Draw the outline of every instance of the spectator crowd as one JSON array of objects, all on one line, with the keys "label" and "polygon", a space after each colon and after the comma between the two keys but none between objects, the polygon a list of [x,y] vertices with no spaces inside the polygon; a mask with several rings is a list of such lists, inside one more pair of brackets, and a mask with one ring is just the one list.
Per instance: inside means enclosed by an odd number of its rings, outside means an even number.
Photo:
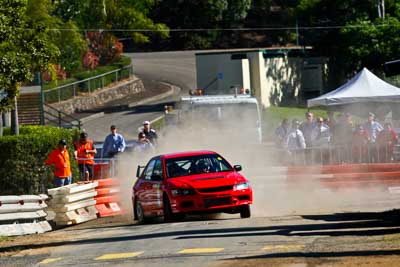
[{"label": "spectator crowd", "polygon": [[306,112],[304,123],[294,118],[291,122],[285,117],[275,131],[275,139],[277,146],[285,151],[282,158],[288,159],[288,164],[334,164],[357,163],[379,163],[390,162],[394,160],[394,150],[398,140],[398,136],[391,123],[387,122],[382,126],[376,119],[373,113],[368,113],[368,119],[362,123],[354,123],[350,113],[340,113],[335,117],[333,112],[328,112],[327,118],[318,117],[314,118],[313,112]]},{"label": "spectator crowd", "polygon": [[[84,131],[80,133],[79,138],[74,144],[74,148],[73,155],[78,164],[80,179],[81,182],[86,182],[95,179],[94,175],[95,171],[94,166],[97,150],[94,145],[93,140],[90,139],[88,133]],[[72,183],[72,177],[71,164],[66,139],[59,140],[58,146],[49,155],[45,163],[45,164],[53,167],[54,185],[57,187],[68,185]],[[139,130],[137,138],[133,143],[131,150],[137,156],[142,157],[149,153],[155,152],[158,136],[156,130],[152,129],[149,121],[144,121],[143,126]],[[110,133],[105,138],[102,148],[100,157],[105,161],[113,165],[113,161],[117,156],[125,151],[127,146],[125,139],[122,134],[118,133],[116,125],[110,125]]]}]

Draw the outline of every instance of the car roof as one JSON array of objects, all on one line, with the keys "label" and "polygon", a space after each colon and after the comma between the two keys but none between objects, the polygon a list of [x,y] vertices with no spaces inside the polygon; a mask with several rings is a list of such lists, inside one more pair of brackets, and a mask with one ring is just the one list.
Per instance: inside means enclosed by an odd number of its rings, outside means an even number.
[{"label": "car roof", "polygon": [[180,152],[165,154],[158,156],[161,157],[163,159],[177,158],[180,157],[187,157],[194,156],[212,154],[217,154],[216,152],[212,151],[204,150],[200,150],[202,151],[192,151]]},{"label": "car roof", "polygon": [[199,96],[181,97],[181,101],[184,103],[189,103],[193,105],[203,105],[224,104],[258,104],[257,99],[253,97],[250,95],[206,95],[204,96]]}]

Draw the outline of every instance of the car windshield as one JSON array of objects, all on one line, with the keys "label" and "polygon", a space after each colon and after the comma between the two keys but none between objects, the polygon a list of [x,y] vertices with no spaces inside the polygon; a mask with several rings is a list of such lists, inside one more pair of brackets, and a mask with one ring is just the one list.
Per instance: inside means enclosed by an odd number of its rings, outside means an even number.
[{"label": "car windshield", "polygon": [[187,157],[183,157],[167,159],[166,162],[167,177],[170,178],[191,175],[199,174],[204,173],[214,173],[228,171],[232,171],[232,168],[229,163],[220,156],[216,154],[208,154],[204,155],[200,155]]}]

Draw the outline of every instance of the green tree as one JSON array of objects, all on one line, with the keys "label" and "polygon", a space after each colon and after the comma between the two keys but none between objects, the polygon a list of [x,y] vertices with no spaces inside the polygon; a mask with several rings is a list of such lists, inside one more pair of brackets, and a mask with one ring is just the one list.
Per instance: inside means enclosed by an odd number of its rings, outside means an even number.
[{"label": "green tree", "polygon": [[70,20],[64,22],[59,18],[53,15],[55,6],[49,0],[28,0],[27,13],[28,17],[37,25],[41,25],[46,28],[51,29],[48,33],[52,45],[57,47],[60,52],[58,57],[51,63],[56,63],[62,66],[69,73],[75,70],[75,71],[81,68],[82,56],[87,49],[87,43],[83,38],[76,25]]},{"label": "green tree", "polygon": [[75,23],[71,21],[67,21],[66,23],[60,22],[60,28],[69,29],[64,31],[56,31],[54,34],[54,42],[60,50],[60,56],[56,59],[59,64],[66,69],[67,73],[72,73],[81,69],[82,67],[82,57],[84,53],[88,48],[88,43],[83,37]]},{"label": "green tree", "polygon": [[[246,27],[253,28],[276,28],[295,27],[296,23],[296,16],[294,15],[294,11],[299,1],[297,0],[253,0],[252,3],[251,8],[245,22]],[[261,46],[284,45],[296,43],[296,34],[295,30],[281,29],[283,30],[270,30],[266,31],[262,30],[252,30],[253,34],[249,38],[249,42],[257,47]],[[254,38],[255,35],[259,38]]]},{"label": "green tree", "polygon": [[399,26],[400,12],[400,5],[394,0],[386,0],[386,15],[384,19],[379,17],[375,0],[358,1],[354,0],[301,0],[296,10],[296,15],[299,17],[300,25],[308,27],[320,27],[302,31],[302,45],[311,45],[321,55],[328,56],[330,65],[331,76],[337,83],[331,83],[333,88],[342,83],[344,79],[353,75],[355,71],[359,71],[363,67],[367,67],[377,72],[382,72],[382,65],[385,61],[398,58],[399,50],[398,44],[400,36]]},{"label": "green tree", "polygon": [[[232,28],[241,27],[244,18],[245,18],[250,7],[251,1],[247,0],[217,0],[195,1],[184,0],[180,1],[164,0],[158,0],[156,5],[152,13],[152,19],[165,23],[168,27],[178,30],[171,33],[171,37],[167,44],[173,49],[186,49],[209,48],[215,45],[219,45],[219,38],[228,36],[233,37],[231,32],[228,33],[217,30],[221,28]],[[189,29],[181,31],[179,29]],[[211,29],[207,32],[205,29]]]},{"label": "green tree", "polygon": [[[72,20],[82,29],[87,29],[108,30],[118,37],[128,37],[133,39],[135,43],[144,43],[149,42],[149,35],[156,35],[163,38],[168,37],[168,29],[165,24],[154,23],[148,16],[154,4],[155,0],[68,0],[60,1],[55,1],[55,9],[54,13],[64,21]],[[113,29],[127,29],[127,31],[119,31]],[[157,33],[151,33],[154,29]],[[139,29],[145,31],[134,31]]]},{"label": "green tree", "polygon": [[[19,91],[19,83],[32,79],[35,69],[42,69],[46,68],[53,55],[58,55],[58,50],[49,40],[48,30],[43,23],[37,23],[27,15],[28,5],[29,0],[0,0],[0,70],[0,88],[4,88],[7,95],[0,103],[0,111],[4,112],[16,107],[16,97]],[[18,134],[18,125],[16,112],[13,113],[12,120],[12,128],[14,134]]]}]

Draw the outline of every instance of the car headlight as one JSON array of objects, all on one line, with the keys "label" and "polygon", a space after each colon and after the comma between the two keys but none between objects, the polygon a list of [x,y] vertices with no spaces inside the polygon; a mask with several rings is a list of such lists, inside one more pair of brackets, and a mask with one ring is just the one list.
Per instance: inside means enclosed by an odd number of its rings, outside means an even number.
[{"label": "car headlight", "polygon": [[181,196],[194,195],[195,193],[193,189],[172,189],[171,192],[172,196]]},{"label": "car headlight", "polygon": [[243,182],[245,183],[241,183],[234,185],[234,189],[233,187],[234,190],[239,190],[248,189],[250,187],[250,183],[248,182]]}]

